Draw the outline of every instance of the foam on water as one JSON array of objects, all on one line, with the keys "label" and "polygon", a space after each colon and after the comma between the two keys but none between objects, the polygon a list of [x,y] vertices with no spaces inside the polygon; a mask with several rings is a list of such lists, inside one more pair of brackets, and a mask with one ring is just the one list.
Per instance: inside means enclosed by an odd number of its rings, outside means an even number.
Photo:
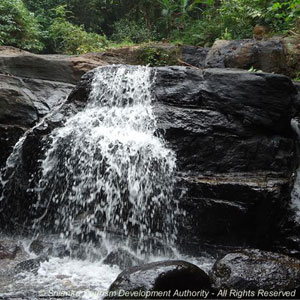
[{"label": "foam on water", "polygon": [[[38,270],[37,274],[33,274],[29,272],[24,272],[11,277],[1,277],[0,288],[0,297],[4,297],[4,299],[14,299],[17,297],[28,299],[37,299],[34,297],[56,297],[86,300],[103,299],[107,294],[109,287],[117,277],[121,271],[117,266],[111,266],[103,264],[101,260],[92,262],[89,260],[80,260],[67,257],[64,258],[50,257],[49,261],[43,262]],[[207,272],[211,269],[215,260],[209,257],[193,258],[187,256],[183,256],[178,253],[172,259],[181,259],[195,264]],[[162,261],[170,258],[163,256],[151,256],[149,262]],[[34,258],[34,254],[31,253],[31,257]]]},{"label": "foam on water", "polygon": [[[50,260],[41,264],[37,274],[33,274],[28,272],[24,272],[5,281],[0,284],[1,288],[0,296],[6,299],[20,295],[27,297],[31,299],[35,297],[64,296],[73,296],[73,299],[78,296],[78,299],[102,299],[107,291],[110,285],[117,277],[121,270],[116,266],[112,266],[106,265],[101,262],[91,262],[87,260],[80,260],[68,258],[50,258]],[[4,282],[5,286],[1,286]]]}]

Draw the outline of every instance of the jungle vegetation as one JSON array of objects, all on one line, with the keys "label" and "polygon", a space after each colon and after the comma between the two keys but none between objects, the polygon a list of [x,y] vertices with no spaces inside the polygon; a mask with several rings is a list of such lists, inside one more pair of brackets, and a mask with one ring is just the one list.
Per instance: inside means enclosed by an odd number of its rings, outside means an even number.
[{"label": "jungle vegetation", "polygon": [[253,29],[256,24],[267,26],[270,30],[270,35],[300,35],[300,0],[158,0],[35,0],[0,0],[0,45],[8,45],[38,53],[53,53],[76,54],[98,51],[112,47],[160,41],[203,46],[209,46],[217,39],[236,39],[251,38]]}]

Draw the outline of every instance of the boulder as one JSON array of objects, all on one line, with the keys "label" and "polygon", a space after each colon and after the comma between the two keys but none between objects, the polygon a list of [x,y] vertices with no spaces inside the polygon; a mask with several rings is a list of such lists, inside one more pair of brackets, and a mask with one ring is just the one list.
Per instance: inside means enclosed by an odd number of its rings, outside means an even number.
[{"label": "boulder", "polygon": [[256,290],[263,289],[267,291],[292,290],[298,290],[298,294],[300,291],[300,260],[295,259],[287,256],[275,253],[262,251],[254,249],[247,249],[233,253],[229,253],[215,263],[211,275],[213,286],[218,289],[226,289],[249,290],[258,291]]},{"label": "boulder", "polygon": [[274,39],[258,41],[258,40],[247,39],[245,40],[220,40],[216,41],[208,53],[205,63],[205,66],[211,68],[231,68],[248,69],[252,68],[266,72],[290,75],[290,72],[287,66],[287,51],[284,40],[278,39]]},{"label": "boulder", "polygon": [[153,299],[157,298],[162,299],[168,299],[185,298],[189,299],[192,298],[190,294],[183,294],[189,292],[198,292],[202,290],[202,292],[209,290],[211,287],[210,279],[206,273],[196,266],[190,263],[183,261],[162,261],[128,269],[122,272],[112,284],[109,289],[107,299]]},{"label": "boulder", "polygon": [[42,262],[48,261],[48,260],[47,256],[43,256],[33,259],[29,259],[25,261],[23,261],[17,264],[14,269],[14,273],[16,274],[26,272],[31,272],[36,275],[40,266]]}]

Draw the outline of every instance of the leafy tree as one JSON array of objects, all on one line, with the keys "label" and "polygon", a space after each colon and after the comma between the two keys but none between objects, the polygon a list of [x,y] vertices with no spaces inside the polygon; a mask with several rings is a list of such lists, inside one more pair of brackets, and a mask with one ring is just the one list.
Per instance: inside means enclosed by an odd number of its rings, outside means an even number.
[{"label": "leafy tree", "polygon": [[0,44],[5,45],[9,45],[36,52],[43,50],[44,44],[40,41],[41,35],[40,27],[33,13],[30,13],[21,0],[1,0],[0,5]]},{"label": "leafy tree", "polygon": [[136,22],[137,21],[131,21],[127,19],[122,19],[114,23],[113,28],[113,33],[111,37],[112,40],[117,42],[120,43],[124,41],[126,41],[135,43],[139,43],[157,40],[158,36],[158,35],[155,28],[153,26],[151,29],[147,28],[146,24],[140,21]]},{"label": "leafy tree", "polygon": [[292,28],[296,21],[300,16],[299,12],[300,8],[299,0],[281,0],[277,1],[271,0],[221,0],[218,2],[210,3],[202,10],[201,17],[197,19],[189,18],[187,27],[181,34],[181,39],[183,42],[201,45],[211,45],[217,38],[235,39],[252,38],[253,29],[256,24],[267,25],[273,33],[285,32]]},{"label": "leafy tree", "polygon": [[66,19],[66,6],[64,5],[62,6],[58,6],[55,10],[56,15],[57,15],[49,29],[49,36],[53,42],[53,48],[55,52],[69,54],[79,54],[83,53],[100,51],[104,49],[108,44],[105,36],[101,36],[95,33],[89,33],[85,31],[83,26],[74,25]]}]

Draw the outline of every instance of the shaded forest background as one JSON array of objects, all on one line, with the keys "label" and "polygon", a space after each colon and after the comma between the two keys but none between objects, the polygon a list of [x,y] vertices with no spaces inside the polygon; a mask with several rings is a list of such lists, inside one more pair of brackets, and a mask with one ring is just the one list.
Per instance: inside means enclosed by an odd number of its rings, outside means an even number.
[{"label": "shaded forest background", "polygon": [[217,39],[235,39],[252,38],[253,27],[257,24],[267,26],[270,35],[295,35],[299,37],[300,31],[300,0],[199,0],[38,0],[0,0],[0,45],[8,45],[38,53],[52,53],[79,54],[89,52],[101,51],[108,48],[159,41],[204,46],[209,46]]}]

